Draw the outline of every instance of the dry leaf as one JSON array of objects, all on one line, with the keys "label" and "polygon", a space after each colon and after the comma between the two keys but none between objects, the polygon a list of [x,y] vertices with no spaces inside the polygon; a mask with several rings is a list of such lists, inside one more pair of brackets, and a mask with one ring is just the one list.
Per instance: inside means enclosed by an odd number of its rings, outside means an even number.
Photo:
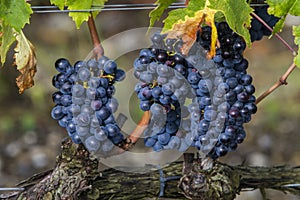
[{"label": "dry leaf", "polygon": [[215,53],[215,47],[217,39],[217,33],[216,28],[214,23],[214,19],[215,13],[218,11],[206,7],[206,8],[197,12],[196,12],[194,17],[190,17],[186,16],[184,20],[180,20],[176,23],[173,25],[172,30],[167,32],[168,34],[167,38],[181,38],[184,42],[183,46],[181,50],[184,55],[187,55],[190,49],[193,45],[196,40],[196,34],[202,22],[204,22],[212,27],[212,36],[210,56],[211,57],[216,54]]},{"label": "dry leaf", "polygon": [[33,86],[34,82],[33,78],[36,72],[36,59],[35,50],[33,46],[30,42],[25,36],[22,31],[20,33],[16,32],[16,38],[17,44],[14,50],[15,50],[15,56],[14,54],[15,61],[14,65],[15,64],[20,72],[21,73],[16,79],[17,86],[19,87],[19,93],[21,94],[27,89]]}]

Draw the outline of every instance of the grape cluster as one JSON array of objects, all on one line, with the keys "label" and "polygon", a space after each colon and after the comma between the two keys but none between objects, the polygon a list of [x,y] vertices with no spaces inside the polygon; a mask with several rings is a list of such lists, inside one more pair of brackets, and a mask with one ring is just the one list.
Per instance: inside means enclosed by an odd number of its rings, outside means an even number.
[{"label": "grape cluster", "polygon": [[[210,105],[217,106],[217,113],[210,111],[209,114],[212,119],[217,118],[214,131],[222,133],[219,136],[214,148],[209,154],[213,159],[224,155],[229,151],[235,150],[238,144],[243,142],[246,134],[244,130],[243,125],[251,120],[251,115],[255,113],[257,109],[255,103],[255,95],[254,97],[255,88],[252,84],[252,78],[248,73],[247,75],[248,61],[243,56],[243,52],[246,46],[246,45],[242,38],[232,31],[226,22],[217,23],[218,38],[220,45],[217,49],[216,54],[212,59],[215,63],[217,67],[215,73],[214,82],[210,84],[215,88],[215,90],[212,95],[212,101]],[[200,45],[209,50],[208,44],[210,41],[210,38],[206,36],[211,34],[211,27],[204,27],[199,35],[199,41]],[[206,124],[210,121],[207,120],[202,123]],[[224,126],[219,127],[220,123]]]},{"label": "grape cluster", "polygon": [[217,24],[219,43],[216,54],[211,61],[206,58],[206,52],[210,50],[211,34],[211,27],[204,27],[197,33],[197,41],[186,56],[180,54],[180,48],[183,44],[181,40],[169,39],[157,33],[152,36],[153,45],[148,49],[141,50],[139,56],[134,63],[135,75],[140,81],[136,87],[137,96],[140,100],[140,108],[145,111],[150,110],[152,114],[149,126],[145,131],[145,145],[159,151],[165,149],[177,149],[184,152],[189,146],[195,146],[202,154],[207,155],[215,159],[237,148],[237,144],[242,142],[246,135],[242,124],[250,121],[251,115],[256,112],[255,99],[253,95],[255,91],[251,76],[246,71],[248,64],[247,60],[242,57],[246,45],[242,38],[233,32],[225,21]]},{"label": "grape cluster", "polygon": [[[255,18],[252,18],[251,23],[251,27],[249,31],[250,32],[251,40],[252,42],[257,40],[261,40],[263,36],[269,36],[271,35],[271,31],[267,29],[264,25]],[[265,6],[260,6],[253,8],[255,9],[254,12],[256,14],[263,20],[271,27],[274,27],[277,22],[279,21],[279,18],[274,16],[275,15],[269,15],[267,11],[268,7],[267,5]]]},{"label": "grape cluster", "polygon": [[[53,85],[61,91],[54,92],[53,99],[56,105],[52,110],[52,117],[58,121],[60,126],[65,127],[73,142],[78,143],[84,142],[83,143],[89,151],[104,154],[112,150],[115,145],[121,144],[123,140],[123,136],[120,129],[115,120],[113,113],[118,109],[118,101],[112,96],[115,92],[114,82],[123,80],[125,77],[125,72],[122,70],[117,68],[117,64],[113,61],[104,56],[102,56],[99,60],[91,59],[85,62],[83,61],[77,61],[73,68],[66,59],[59,59],[55,64],[56,69],[61,73],[53,77]],[[60,78],[63,74],[64,79]]]}]

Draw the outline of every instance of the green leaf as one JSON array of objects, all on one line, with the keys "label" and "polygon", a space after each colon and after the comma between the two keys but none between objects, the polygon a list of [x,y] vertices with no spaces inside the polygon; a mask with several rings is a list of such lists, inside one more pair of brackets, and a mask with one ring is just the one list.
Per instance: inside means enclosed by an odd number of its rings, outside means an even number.
[{"label": "green leaf", "polygon": [[[67,0],[67,5],[69,10],[86,10],[91,9],[92,4],[93,0]],[[70,12],[69,15],[73,20],[75,23],[77,28],[79,29],[81,25],[84,21],[88,21],[88,17],[89,18],[91,14],[88,12]]]},{"label": "green leaf", "polygon": [[65,5],[66,5],[66,1],[68,0],[50,0],[50,2],[51,4],[56,6],[61,10],[63,10]]},{"label": "green leaf", "polygon": [[190,0],[188,5],[186,8],[173,10],[168,13],[168,17],[164,20],[164,23],[163,32],[167,32],[165,31],[172,29],[173,25],[179,21],[180,20],[185,20],[185,18],[186,16],[191,17],[195,16],[195,13],[200,10],[204,9],[205,4],[206,2],[202,0]]},{"label": "green leaf", "polygon": [[212,9],[214,9],[223,13],[225,17],[228,24],[232,30],[244,38],[248,46],[251,46],[251,41],[249,32],[248,27],[250,27],[251,20],[251,16],[250,14],[253,10],[245,0],[226,1],[222,0],[223,1],[217,0],[209,0],[209,3],[208,7]]},{"label": "green leaf", "polygon": [[299,16],[300,14],[300,0],[267,0],[267,2],[269,5],[269,7],[268,12],[278,17],[286,16],[288,13],[292,15]]},{"label": "green leaf", "polygon": [[20,32],[20,30],[24,27],[26,23],[29,23],[29,20],[30,16],[33,12],[29,4],[24,1],[26,0],[1,0],[0,3],[0,21],[2,18],[3,24],[8,25],[14,28],[16,31]]},{"label": "green leaf", "polygon": [[296,26],[293,26],[293,34],[295,37],[294,41],[297,46],[298,44],[298,51],[296,57],[294,58],[294,62],[296,66],[300,68],[300,25]]},{"label": "green leaf", "polygon": [[276,16],[282,19],[275,25],[273,33],[276,33],[281,31],[284,25],[284,21],[285,21],[287,15],[289,14],[297,16],[300,16],[300,0],[267,0],[268,5],[269,3],[268,13]]},{"label": "green leaf", "polygon": [[[103,8],[104,6],[104,4],[109,0],[93,0],[92,5],[94,7],[100,8],[98,7]],[[92,14],[94,18],[101,12],[99,11],[93,11]]]},{"label": "green leaf", "polygon": [[7,25],[3,25],[2,29],[2,33],[0,49],[1,65],[2,67],[6,60],[6,56],[7,52],[10,48],[12,44],[16,39],[14,34],[14,30],[11,26]]},{"label": "green leaf", "polygon": [[177,0],[158,0],[154,3],[157,5],[158,5],[155,9],[151,11],[149,15],[150,19],[150,21],[149,28],[153,27],[153,26],[157,20],[158,21],[159,21],[163,13],[172,3],[176,1]]}]

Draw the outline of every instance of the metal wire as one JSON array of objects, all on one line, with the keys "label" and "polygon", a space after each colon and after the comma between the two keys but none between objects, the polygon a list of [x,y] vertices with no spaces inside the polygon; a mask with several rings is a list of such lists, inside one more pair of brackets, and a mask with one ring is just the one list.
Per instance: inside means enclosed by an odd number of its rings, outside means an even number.
[{"label": "metal wire", "polygon": [[[99,5],[93,5],[91,9],[73,10],[67,10],[67,8],[63,9],[65,10],[61,10],[56,6],[31,6],[32,9],[34,13],[40,14],[45,13],[61,13],[80,12],[84,12],[103,11],[124,11],[143,10],[147,10],[156,8],[158,6],[155,4],[112,4],[108,5],[103,5],[105,6]],[[169,6],[169,9],[173,9],[184,8],[186,7],[184,3],[174,3]],[[265,4],[260,4],[254,3],[249,5],[255,7],[267,5]]]},{"label": "metal wire", "polygon": [[[60,13],[79,12],[84,12],[103,11],[121,11],[140,10],[147,10],[156,8],[157,4],[111,4],[109,5],[103,5],[105,6],[97,5],[93,5],[91,9],[73,10],[68,10],[65,8],[64,10],[60,10],[58,7],[54,6],[31,6],[32,9],[34,13]],[[174,3],[168,8],[172,9],[181,8],[185,8],[185,7],[184,3]]]},{"label": "metal wire", "polygon": [[23,191],[26,189],[24,188],[16,188],[10,187],[12,188],[0,188],[0,192],[3,191]]}]

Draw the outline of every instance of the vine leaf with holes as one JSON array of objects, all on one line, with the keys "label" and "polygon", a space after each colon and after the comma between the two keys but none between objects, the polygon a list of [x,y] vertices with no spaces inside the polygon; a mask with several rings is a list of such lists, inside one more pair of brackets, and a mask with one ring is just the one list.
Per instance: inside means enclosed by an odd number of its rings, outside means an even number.
[{"label": "vine leaf with holes", "polygon": [[[175,10],[170,12],[168,17],[165,20],[164,32],[169,31],[168,37],[173,38],[182,38],[184,44],[182,48],[182,53],[187,54],[189,50],[195,41],[196,37],[196,33],[199,28],[200,23],[205,23],[212,27],[211,47],[210,53],[210,57],[215,56],[215,49],[217,38],[217,31],[215,25],[215,18],[216,14],[220,12],[226,19],[231,29],[243,37],[248,45],[249,47],[251,44],[250,36],[249,32],[248,27],[250,27],[251,19],[250,15],[253,10],[244,0],[230,1],[224,1],[206,0],[204,6],[203,3],[199,3],[195,1],[190,1],[187,8]],[[184,18],[180,15],[178,15],[178,11],[182,11],[184,14]],[[239,10],[239,12],[235,11]]]},{"label": "vine leaf with holes", "polygon": [[[71,11],[74,10],[88,10],[92,9],[93,6],[97,6],[98,7],[103,8],[104,4],[109,0],[71,0],[67,1],[63,0],[50,0],[51,4],[56,5],[59,9],[63,10],[66,8]],[[72,17],[72,18],[75,23],[77,28],[79,29],[82,23],[88,20],[91,15],[91,13],[89,12],[69,12],[69,16]],[[92,11],[93,17],[96,17],[99,12],[101,11],[94,11],[93,13]]]}]

